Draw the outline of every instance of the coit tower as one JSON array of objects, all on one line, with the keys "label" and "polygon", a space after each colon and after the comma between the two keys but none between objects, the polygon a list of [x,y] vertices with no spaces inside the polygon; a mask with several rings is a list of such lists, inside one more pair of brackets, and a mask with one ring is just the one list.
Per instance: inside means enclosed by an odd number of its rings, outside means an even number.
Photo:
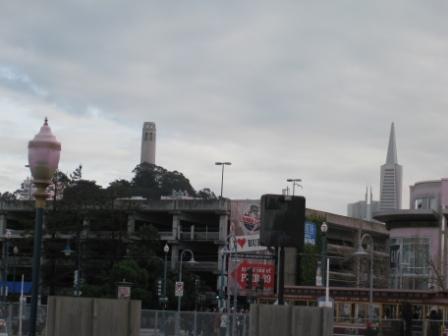
[{"label": "coit tower", "polygon": [[141,152],[141,163],[146,162],[146,163],[155,164],[156,139],[156,126],[154,122],[144,122],[142,131]]}]

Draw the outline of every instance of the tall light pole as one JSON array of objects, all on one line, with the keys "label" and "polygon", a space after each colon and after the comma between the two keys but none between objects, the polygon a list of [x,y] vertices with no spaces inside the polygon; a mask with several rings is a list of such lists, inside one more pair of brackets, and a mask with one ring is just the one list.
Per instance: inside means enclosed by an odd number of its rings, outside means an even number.
[{"label": "tall light pole", "polygon": [[[79,296],[81,295],[80,286],[81,279],[80,268],[80,253],[81,255],[80,246],[81,246],[79,236],[78,238],[78,249],[76,257],[76,268],[74,272],[73,282],[74,288],[74,296]],[[72,250],[70,245],[70,241],[68,240],[65,247],[64,248],[61,252],[67,257],[70,257],[74,252],[74,250]]]},{"label": "tall light pole", "polygon": [[224,306],[224,270],[226,262],[226,255],[228,252],[226,248],[223,248],[220,253],[221,255],[221,263],[220,280],[219,299],[219,306],[220,310],[223,310]]},{"label": "tall light pole", "polygon": [[16,244],[13,248],[14,262],[13,279],[13,282],[16,290],[17,287],[15,283],[16,279],[17,260],[17,256],[19,253],[19,249],[17,245]]},{"label": "tall light pole", "polygon": [[[192,264],[196,263],[193,252],[191,249],[183,249],[180,255],[179,266],[179,282],[182,282],[182,268],[183,258],[185,253],[189,253],[190,254],[190,258],[189,263],[193,263]],[[181,300],[182,296],[179,295],[178,298],[177,310],[178,314],[177,313],[176,328],[176,335],[179,335],[180,327],[180,318],[181,304]]]},{"label": "tall light pole", "polygon": [[296,195],[295,194],[295,186],[297,186],[301,188],[302,188],[302,185],[298,183],[303,181],[299,178],[289,178],[288,177],[287,182],[292,182],[293,190],[292,196]]},{"label": "tall light pole", "polygon": [[163,305],[164,309],[166,309],[167,301],[167,294],[166,290],[167,284],[167,256],[169,252],[170,249],[168,244],[166,242],[163,249],[164,255],[164,269],[163,295]]},{"label": "tall light pole", "polygon": [[327,275],[326,273],[327,247],[327,237],[328,225],[324,222],[323,222],[320,227],[321,233],[322,233],[321,238],[322,238],[321,243],[322,244],[321,249],[321,266],[322,280],[322,284],[325,285],[326,283],[326,279]]},{"label": "tall light pole", "polygon": [[233,163],[229,162],[215,162],[215,165],[221,166],[222,167],[221,182],[221,186],[220,199],[222,199],[223,193],[223,184],[224,170],[224,166],[229,165],[229,166]]},{"label": "tall light pole", "polygon": [[[370,323],[373,318],[373,274],[374,252],[374,243],[373,239],[371,235],[367,233],[363,234],[358,243],[358,250],[352,255],[360,257],[370,255],[370,260],[369,283],[369,296],[368,317]],[[369,246],[369,253],[366,252],[362,245],[363,242],[367,237],[370,241]]]},{"label": "tall light pole", "polygon": [[36,201],[36,218],[34,234],[33,251],[32,282],[32,295],[30,315],[30,323],[29,336],[35,336],[36,332],[36,328],[37,308],[39,292],[40,266],[43,216],[45,207],[45,203],[48,196],[46,189],[50,182],[52,177],[58,166],[61,148],[61,144],[56,139],[48,125],[48,121],[46,117],[44,124],[41,128],[39,133],[28,143],[28,165],[30,169],[33,180],[37,190],[34,194]]},{"label": "tall light pole", "polygon": [[12,235],[10,230],[7,229],[5,233],[5,238],[3,248],[3,277],[2,275],[3,280],[3,284],[1,290],[2,301],[6,302],[7,300],[8,288],[8,267],[9,259],[8,261],[9,255],[9,246],[10,240]]}]

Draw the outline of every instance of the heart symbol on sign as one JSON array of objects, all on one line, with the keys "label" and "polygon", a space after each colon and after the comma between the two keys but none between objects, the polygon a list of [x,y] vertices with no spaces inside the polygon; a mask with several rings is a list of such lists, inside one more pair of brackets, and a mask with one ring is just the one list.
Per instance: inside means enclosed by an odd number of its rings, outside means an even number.
[{"label": "heart symbol on sign", "polygon": [[242,238],[238,239],[237,240],[237,241],[241,248],[245,245],[246,241],[246,239]]}]

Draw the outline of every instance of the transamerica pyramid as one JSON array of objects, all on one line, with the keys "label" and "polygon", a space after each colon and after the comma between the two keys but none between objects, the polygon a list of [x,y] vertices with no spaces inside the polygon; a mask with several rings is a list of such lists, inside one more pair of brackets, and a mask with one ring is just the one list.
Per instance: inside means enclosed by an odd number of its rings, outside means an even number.
[{"label": "transamerica pyramid", "polygon": [[381,166],[380,187],[380,211],[386,211],[399,209],[401,208],[402,192],[402,166],[398,164],[394,122],[393,124],[392,122],[390,131],[388,148],[387,151],[386,163]]}]

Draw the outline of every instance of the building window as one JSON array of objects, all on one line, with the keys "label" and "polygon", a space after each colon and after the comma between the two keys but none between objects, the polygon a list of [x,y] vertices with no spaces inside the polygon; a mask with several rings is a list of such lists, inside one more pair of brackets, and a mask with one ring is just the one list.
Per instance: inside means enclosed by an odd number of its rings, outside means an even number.
[{"label": "building window", "polygon": [[390,240],[390,247],[391,285],[393,288],[414,289],[428,289],[430,285],[431,279],[430,242],[430,238],[422,238],[395,238]]},{"label": "building window", "polygon": [[146,131],[144,134],[144,141],[147,141],[148,139],[148,134]]},{"label": "building window", "polygon": [[422,199],[416,199],[414,202],[414,208],[417,209],[423,209],[424,207],[424,200]]},{"label": "building window", "polygon": [[433,197],[421,197],[423,198],[418,198],[414,200],[414,209],[427,209],[438,210],[438,205],[437,198]]},{"label": "building window", "polygon": [[151,133],[153,132],[149,133],[149,140],[152,141],[153,141],[153,133]]}]

